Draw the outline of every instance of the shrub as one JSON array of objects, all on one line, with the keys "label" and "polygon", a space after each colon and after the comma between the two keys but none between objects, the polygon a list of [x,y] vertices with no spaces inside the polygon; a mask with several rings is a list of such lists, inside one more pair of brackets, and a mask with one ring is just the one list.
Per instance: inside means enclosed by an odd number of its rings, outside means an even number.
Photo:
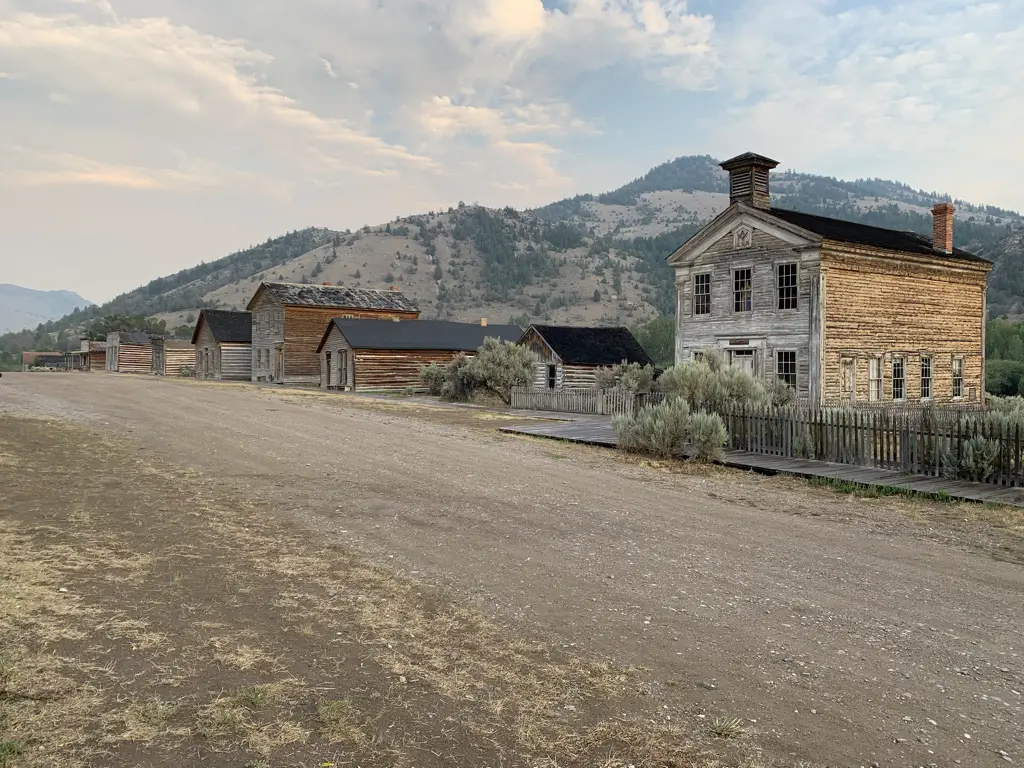
[{"label": "shrub", "polygon": [[183,377],[194,377],[196,373],[194,366],[187,365],[179,367],[179,375]]},{"label": "shrub", "polygon": [[690,410],[686,402],[678,398],[673,398],[662,403],[642,407],[634,416],[622,415],[616,416],[613,421],[613,426],[617,435],[620,448],[627,451],[652,455],[661,458],[671,458],[683,455],[691,427]]},{"label": "shrub", "polygon": [[705,461],[713,461],[721,458],[723,454],[723,447],[729,438],[724,422],[719,414],[702,411],[698,411],[691,416],[691,436],[690,441],[693,445],[695,458]]},{"label": "shrub", "polygon": [[472,360],[464,354],[460,353],[445,369],[445,377],[439,394],[443,400],[454,402],[467,402],[476,390],[480,387],[481,383]]},{"label": "shrub", "polygon": [[537,361],[535,354],[528,348],[514,343],[504,342],[489,336],[478,350],[471,363],[482,386],[497,395],[506,404],[510,403],[512,388],[529,386],[533,380]]},{"label": "shrub", "polygon": [[428,393],[434,396],[439,396],[441,395],[446,376],[446,369],[435,363],[431,363],[421,369],[419,377],[421,383]]},{"label": "shrub", "polygon": [[961,442],[959,456],[955,448],[944,452],[942,459],[943,471],[946,476],[955,479],[969,480],[981,482],[987,479],[997,471],[999,462],[999,443],[980,437],[974,437]]},{"label": "shrub", "polygon": [[651,391],[654,383],[655,369],[651,365],[643,366],[637,363],[630,363],[622,362],[610,367],[598,367],[595,372],[595,387],[601,389],[608,389],[617,388],[636,393],[646,393]]}]

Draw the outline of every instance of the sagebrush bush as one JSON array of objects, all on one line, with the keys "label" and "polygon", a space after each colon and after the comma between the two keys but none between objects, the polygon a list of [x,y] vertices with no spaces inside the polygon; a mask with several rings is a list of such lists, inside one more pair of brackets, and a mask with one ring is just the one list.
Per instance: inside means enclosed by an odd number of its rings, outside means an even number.
[{"label": "sagebrush bush", "polygon": [[436,363],[430,363],[421,369],[419,378],[422,385],[428,393],[434,396],[440,396],[446,377],[446,369]]},{"label": "sagebrush bush", "polygon": [[[737,367],[724,365],[720,353],[708,350],[699,361],[678,364],[665,371],[657,381],[657,388],[668,396],[683,398],[693,410],[703,410],[723,413],[744,408],[762,407],[772,404],[774,398],[780,400],[785,396],[773,386],[771,395],[763,383],[753,375]],[[795,399],[795,394],[788,397]]]},{"label": "sagebrush bush", "polygon": [[652,455],[661,458],[671,458],[683,456],[690,433],[691,425],[690,411],[686,402],[678,398],[673,398],[659,404],[643,406],[634,416],[624,415],[616,416],[613,420],[613,426],[618,437],[619,447],[627,451]]},{"label": "sagebrush bush", "polygon": [[460,353],[445,367],[445,378],[441,388],[440,395],[443,400],[454,402],[467,402],[481,385],[481,383],[471,359],[467,355]]},{"label": "sagebrush bush", "polygon": [[723,448],[728,440],[728,433],[723,420],[719,414],[699,411],[691,415],[690,434],[690,441],[693,445],[695,458],[705,461],[719,460],[723,455]]},{"label": "sagebrush bush", "polygon": [[595,387],[601,389],[621,389],[635,393],[646,393],[651,391],[655,377],[655,368],[650,365],[642,366],[638,363],[630,363],[622,362],[613,366],[597,368],[595,372]]},{"label": "sagebrush bush", "polygon": [[944,452],[942,458],[943,472],[948,477],[962,480],[985,481],[999,470],[999,443],[980,437],[974,437],[963,441],[960,446],[959,456],[955,448]]}]

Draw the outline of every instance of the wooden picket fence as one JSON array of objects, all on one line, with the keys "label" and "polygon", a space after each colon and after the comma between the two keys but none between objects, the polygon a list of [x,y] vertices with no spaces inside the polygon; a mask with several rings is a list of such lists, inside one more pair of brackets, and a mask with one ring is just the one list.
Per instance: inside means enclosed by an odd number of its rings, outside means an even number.
[{"label": "wooden picket fence", "polygon": [[952,476],[1003,486],[1024,486],[1024,462],[1020,426],[979,418],[980,414],[946,409],[924,414],[895,414],[885,411],[815,410],[795,408],[781,408],[723,413],[731,449],[795,459],[807,459],[876,468],[936,477]]},{"label": "wooden picket fence", "polygon": [[632,414],[653,397],[651,395],[639,394],[619,389],[571,388],[557,390],[522,388],[512,388],[510,407],[517,409],[595,415],[607,415]]}]

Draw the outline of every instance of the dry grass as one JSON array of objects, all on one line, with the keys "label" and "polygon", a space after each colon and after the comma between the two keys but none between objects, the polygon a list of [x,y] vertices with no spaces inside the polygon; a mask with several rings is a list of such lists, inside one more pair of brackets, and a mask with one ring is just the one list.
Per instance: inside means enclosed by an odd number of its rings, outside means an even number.
[{"label": "dry grass", "polygon": [[230,752],[242,748],[266,756],[282,746],[304,742],[310,737],[310,731],[301,724],[288,718],[283,710],[295,701],[294,697],[303,691],[304,687],[299,681],[289,680],[244,688],[231,695],[219,695],[198,709],[196,717],[196,731],[209,742],[208,747],[219,752]]},{"label": "dry grass", "polygon": [[323,700],[317,705],[317,715],[320,726],[319,732],[323,740],[329,744],[344,744],[353,748],[365,747],[370,740],[362,725],[360,716],[351,702],[345,699]]}]

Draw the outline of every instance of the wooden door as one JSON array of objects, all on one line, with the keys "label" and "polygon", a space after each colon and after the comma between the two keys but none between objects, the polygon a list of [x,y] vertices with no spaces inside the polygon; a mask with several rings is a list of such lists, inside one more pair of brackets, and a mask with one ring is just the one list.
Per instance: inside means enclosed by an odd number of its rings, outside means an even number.
[{"label": "wooden door", "polygon": [[843,403],[853,404],[855,401],[855,395],[856,389],[854,360],[851,358],[842,358],[840,362],[841,382],[841,394]]},{"label": "wooden door", "polygon": [[731,355],[731,364],[752,375],[755,375],[755,359],[754,350],[750,349],[743,349],[739,350],[732,350]]},{"label": "wooden door", "polygon": [[346,389],[348,385],[348,352],[344,350],[339,351],[337,356],[338,374],[338,383],[339,389]]},{"label": "wooden door", "polygon": [[281,381],[283,378],[284,364],[283,349],[277,346],[274,350],[274,354],[272,374],[274,381]]}]

